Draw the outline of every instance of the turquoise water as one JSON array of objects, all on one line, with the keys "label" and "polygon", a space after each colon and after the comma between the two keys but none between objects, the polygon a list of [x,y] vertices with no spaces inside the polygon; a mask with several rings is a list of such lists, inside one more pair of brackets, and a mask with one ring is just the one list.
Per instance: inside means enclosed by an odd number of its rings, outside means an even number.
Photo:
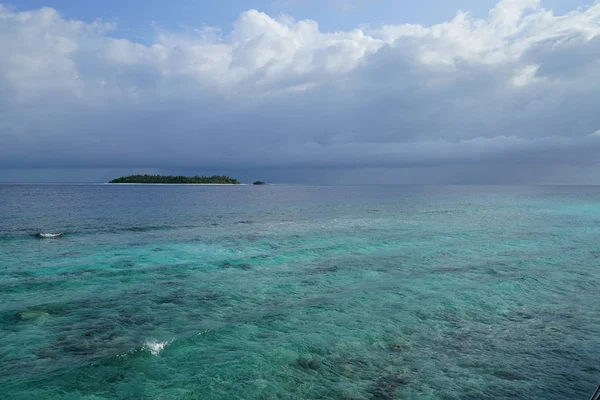
[{"label": "turquoise water", "polygon": [[[297,187],[291,186],[237,187],[70,185],[0,185],[0,399],[15,399],[588,399],[600,381],[600,187]],[[61,239],[37,239],[38,232],[65,232]]]}]

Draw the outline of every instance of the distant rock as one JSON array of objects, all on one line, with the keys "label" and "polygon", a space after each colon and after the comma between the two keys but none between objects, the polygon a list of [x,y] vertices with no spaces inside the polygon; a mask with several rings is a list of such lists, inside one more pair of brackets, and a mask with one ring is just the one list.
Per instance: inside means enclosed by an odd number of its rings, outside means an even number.
[{"label": "distant rock", "polygon": [[266,183],[262,181],[256,181],[252,184],[255,185],[266,185]]}]

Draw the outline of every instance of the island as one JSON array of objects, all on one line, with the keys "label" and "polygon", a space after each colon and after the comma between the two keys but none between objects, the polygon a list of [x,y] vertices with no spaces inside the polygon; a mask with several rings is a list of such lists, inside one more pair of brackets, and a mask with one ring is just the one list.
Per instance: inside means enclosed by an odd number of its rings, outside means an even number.
[{"label": "island", "polygon": [[237,185],[241,183],[238,180],[227,176],[217,175],[208,177],[204,176],[194,176],[190,177],[184,176],[174,176],[152,175],[131,175],[111,180],[109,184],[208,184]]},{"label": "island", "polygon": [[262,181],[256,181],[252,184],[255,185],[265,185],[266,183]]}]

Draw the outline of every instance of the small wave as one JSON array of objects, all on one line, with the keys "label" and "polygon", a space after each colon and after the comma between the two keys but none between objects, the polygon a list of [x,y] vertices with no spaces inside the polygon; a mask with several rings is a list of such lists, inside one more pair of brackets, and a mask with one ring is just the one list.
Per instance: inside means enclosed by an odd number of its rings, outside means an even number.
[{"label": "small wave", "polygon": [[132,226],[134,227],[122,228],[123,231],[136,232],[148,232],[157,230],[166,229],[166,227],[152,226]]},{"label": "small wave", "polygon": [[59,238],[63,236],[65,234],[63,233],[38,233],[36,236],[39,238]]},{"label": "small wave", "polygon": [[161,353],[164,348],[172,342],[172,340],[163,342],[160,342],[152,340],[150,341],[146,341],[143,347],[143,349],[150,351],[151,355],[157,356]]},{"label": "small wave", "polygon": [[136,226],[122,227],[114,229],[116,231],[128,232],[141,233],[157,231],[172,230],[193,228],[197,227],[195,225],[191,225],[144,225]]}]

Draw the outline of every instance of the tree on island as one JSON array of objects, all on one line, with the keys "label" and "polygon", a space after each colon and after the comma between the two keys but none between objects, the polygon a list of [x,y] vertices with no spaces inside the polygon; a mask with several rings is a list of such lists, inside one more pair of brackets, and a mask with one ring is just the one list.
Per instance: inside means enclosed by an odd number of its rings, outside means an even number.
[{"label": "tree on island", "polygon": [[255,185],[265,185],[266,183],[262,181],[256,181],[252,184]]},{"label": "tree on island", "polygon": [[110,181],[109,183],[115,183],[113,184],[124,183],[160,184],[241,184],[238,180],[233,178],[221,175],[216,175],[208,177],[204,176],[192,176],[194,177],[178,176],[146,175],[132,175],[118,178]]}]

